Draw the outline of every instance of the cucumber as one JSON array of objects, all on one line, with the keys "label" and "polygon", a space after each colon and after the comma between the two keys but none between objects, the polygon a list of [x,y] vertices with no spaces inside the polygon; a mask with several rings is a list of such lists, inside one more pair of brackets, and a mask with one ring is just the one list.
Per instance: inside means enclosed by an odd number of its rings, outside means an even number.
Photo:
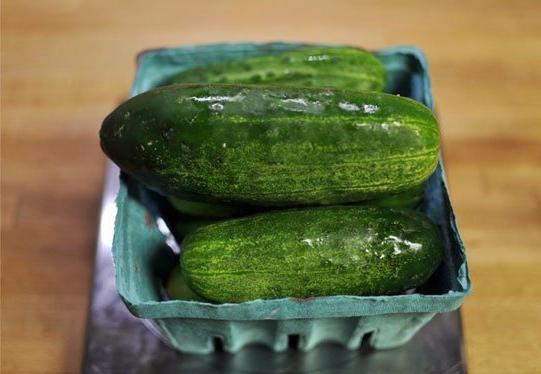
[{"label": "cucumber", "polygon": [[309,47],[296,50],[255,57],[212,64],[184,71],[178,74],[171,79],[170,83],[230,83],[290,86],[305,86],[320,87],[324,86],[358,90],[381,91],[385,88],[386,80],[386,71],[384,66],[373,54],[357,48],[349,47]]},{"label": "cucumber", "polygon": [[225,218],[208,218],[192,216],[183,214],[179,214],[179,215],[175,217],[172,233],[179,244],[183,240],[185,236],[199,228],[211,224],[223,221]]},{"label": "cucumber", "polygon": [[177,266],[171,273],[167,285],[167,293],[170,299],[176,299],[192,301],[206,301],[190,289],[187,285],[185,281],[182,276],[180,266]]},{"label": "cucumber", "polygon": [[[167,197],[171,204],[179,213],[178,231],[182,233],[182,237],[194,229],[204,225],[216,222],[222,219],[244,216],[264,211],[254,207],[227,205],[216,203],[207,203],[182,199],[174,197]],[[363,202],[362,205],[372,205],[393,208],[414,208],[420,204],[424,196],[425,185],[423,184],[402,192]]]},{"label": "cucumber", "polygon": [[304,209],[284,210],[224,221],[201,228],[186,237],[182,244],[181,261],[183,275],[189,287],[204,298],[218,302],[243,302],[256,299],[272,299],[288,297],[301,298],[334,295],[372,295],[395,294],[420,285],[427,281],[441,262],[442,256],[442,246],[437,227],[420,213],[410,210],[398,210],[376,207],[333,206]]},{"label": "cucumber", "polygon": [[100,132],[102,149],[124,171],[159,193],[196,201],[263,206],[325,205],[362,201],[402,192],[420,184],[430,176],[437,164],[439,148],[439,128],[431,110],[410,99],[384,93],[290,87],[222,85],[171,85],[143,93],[122,104],[105,119]]},{"label": "cucumber", "polygon": [[[173,231],[173,235],[179,243],[190,233],[201,227],[220,222],[228,218],[239,217],[257,213],[258,211],[244,207],[206,203],[192,202],[180,199],[170,198],[171,201],[177,202],[176,208],[178,209],[179,213],[176,218]],[[402,209],[411,209],[415,208],[422,202],[424,194],[424,184],[397,194],[387,196],[359,203],[355,203],[355,205],[361,204],[364,206],[375,206]],[[203,209],[199,211],[196,209],[199,205]],[[231,212],[231,216],[226,214]],[[194,208],[192,211],[188,208]],[[260,213],[264,211],[259,210]]]},{"label": "cucumber", "polygon": [[392,208],[409,208],[411,209],[417,207],[422,201],[424,197],[425,186],[423,183],[422,185],[416,186],[405,191],[397,194],[392,194],[381,198],[368,201],[367,204],[376,205],[376,206]]},{"label": "cucumber", "polygon": [[172,206],[178,211],[186,215],[201,218],[207,218],[212,219],[225,218],[241,216],[249,214],[253,210],[248,207],[244,207],[235,205],[229,205],[214,203],[209,203],[194,201],[183,199],[172,196],[167,198]]}]

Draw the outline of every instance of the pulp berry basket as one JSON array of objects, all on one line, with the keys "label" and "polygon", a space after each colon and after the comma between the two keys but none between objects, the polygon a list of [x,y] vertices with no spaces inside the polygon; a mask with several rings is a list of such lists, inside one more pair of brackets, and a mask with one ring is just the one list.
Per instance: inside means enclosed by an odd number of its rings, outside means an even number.
[{"label": "pulp berry basket", "polygon": [[[183,352],[198,353],[212,353],[218,339],[226,352],[234,352],[251,343],[261,343],[277,351],[288,349],[288,342],[295,341],[300,350],[309,350],[321,342],[336,342],[350,349],[358,348],[363,340],[376,349],[397,347],[405,343],[436,314],[451,311],[459,307],[470,291],[470,282],[464,247],[458,231],[449,198],[441,160],[436,171],[429,179],[424,202],[420,209],[439,226],[445,249],[443,262],[426,284],[407,294],[388,296],[340,296],[322,297],[303,300],[288,298],[273,300],[257,300],[236,304],[215,304],[195,301],[167,300],[163,292],[163,283],[179,258],[166,244],[166,237],[159,228],[160,205],[164,204],[163,198],[147,189],[128,176],[122,174],[117,203],[118,207],[113,245],[117,289],[123,301],[135,316],[154,321],[171,345]],[[153,50],[142,53],[139,57],[136,78],[131,92],[133,96],[165,83],[172,75],[183,70],[214,62],[255,56],[285,50],[306,47],[302,44],[273,43],[269,44],[224,44]],[[426,60],[421,51],[413,47],[401,46],[375,52],[387,68],[389,79],[386,91],[413,98],[432,109],[432,97]]]}]

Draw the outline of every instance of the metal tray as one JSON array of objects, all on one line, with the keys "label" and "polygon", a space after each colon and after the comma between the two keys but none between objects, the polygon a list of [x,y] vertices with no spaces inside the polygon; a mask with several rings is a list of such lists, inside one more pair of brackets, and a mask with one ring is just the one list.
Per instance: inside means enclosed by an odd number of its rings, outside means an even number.
[{"label": "metal tray", "polygon": [[305,353],[293,349],[279,354],[260,346],[250,346],[235,354],[225,353],[218,348],[215,353],[204,355],[183,354],[168,346],[161,337],[159,330],[146,320],[138,319],[131,315],[120,299],[115,288],[114,271],[111,255],[111,246],[116,208],[114,201],[118,187],[118,169],[109,163],[107,171],[100,217],[92,296],[87,327],[87,334],[83,373],[281,373],[358,373],[362,372],[381,373],[466,373],[460,312],[456,311],[437,315],[408,343],[396,349],[374,351],[364,345],[358,350],[348,350],[332,344],[323,344]]}]

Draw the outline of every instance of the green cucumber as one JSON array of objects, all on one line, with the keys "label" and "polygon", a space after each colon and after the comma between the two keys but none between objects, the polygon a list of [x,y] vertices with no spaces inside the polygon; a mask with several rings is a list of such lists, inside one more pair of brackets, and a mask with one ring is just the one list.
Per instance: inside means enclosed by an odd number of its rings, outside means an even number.
[{"label": "green cucumber", "polygon": [[[194,205],[185,203],[193,203],[185,200],[180,200],[181,204],[176,206],[179,212],[174,225],[173,234],[176,239],[179,243],[190,233],[201,227],[220,222],[228,218],[239,217],[245,216],[256,213],[256,211],[243,207],[206,203],[193,202]],[[412,209],[417,207],[423,199],[424,193],[424,186],[419,186],[397,194],[390,195],[377,199],[370,200],[358,203],[354,205],[375,206],[400,209]],[[184,209],[189,206],[194,208],[200,206],[204,209],[200,211],[193,210],[193,214],[187,214],[188,209]],[[227,216],[228,211],[231,215]]]},{"label": "green cucumber", "polygon": [[183,240],[185,236],[199,228],[211,224],[223,221],[224,218],[215,218],[199,217],[187,215],[181,213],[175,217],[172,233],[175,238],[179,243]]},{"label": "green cucumber", "polygon": [[230,205],[214,203],[208,203],[183,199],[178,197],[170,196],[168,199],[172,206],[178,211],[184,214],[200,218],[209,218],[213,219],[235,217],[249,214],[253,209],[236,205]]},{"label": "green cucumber", "polygon": [[[207,203],[195,201],[191,201],[174,197],[167,197],[173,207],[179,212],[177,232],[181,233],[182,238],[188,233],[199,227],[216,222],[222,219],[245,216],[251,214],[262,212],[262,209],[254,209],[254,207],[227,205],[216,203]],[[415,208],[420,204],[424,196],[425,185],[423,184],[402,192],[363,202],[360,204],[367,205],[373,205],[382,207],[397,208]]]},{"label": "green cucumber", "polygon": [[191,301],[206,301],[190,289],[183,278],[180,266],[176,266],[171,273],[169,279],[167,283],[167,293],[170,299],[177,299]]},{"label": "green cucumber", "polygon": [[102,149],[120,168],[159,193],[197,201],[260,206],[326,205],[362,201],[402,192],[420,184],[432,174],[438,161],[439,143],[439,127],[431,111],[426,107],[410,99],[383,93],[325,89],[262,86],[214,85],[172,85],[153,90],[134,97],[122,104],[105,119],[100,132]]},{"label": "green cucumber", "polygon": [[405,191],[401,192],[397,194],[393,194],[376,199],[368,201],[367,204],[383,207],[402,209],[407,208],[414,208],[418,206],[422,201],[424,197],[425,186],[423,183],[422,185],[416,186]]},{"label": "green cucumber", "polygon": [[301,298],[335,295],[374,295],[395,294],[423,284],[433,273],[442,260],[442,245],[437,227],[422,214],[411,210],[397,210],[375,207],[333,206],[271,212],[226,221],[202,227],[185,238],[182,244],[181,261],[183,275],[189,287],[204,298],[218,302],[243,302],[256,299],[272,299],[288,297]]},{"label": "green cucumber", "polygon": [[331,87],[360,90],[381,91],[385,88],[386,80],[386,71],[384,66],[373,54],[354,47],[311,47],[296,50],[255,57],[212,64],[184,71],[176,75],[171,79],[170,83],[228,83],[291,86]]}]

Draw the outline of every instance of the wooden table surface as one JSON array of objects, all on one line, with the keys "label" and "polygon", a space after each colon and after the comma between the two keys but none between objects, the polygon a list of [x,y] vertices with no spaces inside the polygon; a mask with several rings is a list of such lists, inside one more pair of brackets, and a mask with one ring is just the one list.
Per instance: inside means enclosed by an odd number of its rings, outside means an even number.
[{"label": "wooden table surface", "polygon": [[97,133],[102,119],[126,96],[134,71],[134,56],[142,49],[211,42],[293,40],[329,43],[347,43],[374,49],[405,43],[422,47],[428,56],[443,133],[443,144],[451,195],[468,252],[475,290],[463,307],[468,363],[472,373],[541,373],[541,247],[541,92],[541,3],[537,1],[424,1],[391,1],[366,3],[359,1],[196,1],[188,2],[96,1],[71,0],[51,1],[2,1],[2,295],[1,356],[3,373],[68,373],[80,371],[96,235],[96,225],[105,161],[98,144]]}]

